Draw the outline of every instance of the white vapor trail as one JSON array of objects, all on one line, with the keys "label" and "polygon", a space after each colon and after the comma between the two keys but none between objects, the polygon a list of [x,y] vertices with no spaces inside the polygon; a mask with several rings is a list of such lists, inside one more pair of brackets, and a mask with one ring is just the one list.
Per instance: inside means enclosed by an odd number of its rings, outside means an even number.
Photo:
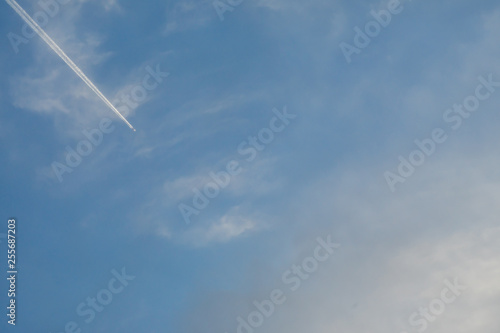
[{"label": "white vapor trail", "polygon": [[131,129],[135,131],[134,127],[130,124],[127,120],[114,106],[100,91],[69,57],[65,53],[47,34],[24,10],[15,0],[5,0],[21,17],[52,49],[90,88],[103,102],[125,122]]}]

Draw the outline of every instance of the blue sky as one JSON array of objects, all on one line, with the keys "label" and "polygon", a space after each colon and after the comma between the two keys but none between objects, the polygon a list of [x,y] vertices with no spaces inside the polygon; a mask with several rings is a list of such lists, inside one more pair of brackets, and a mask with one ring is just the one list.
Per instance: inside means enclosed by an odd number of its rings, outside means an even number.
[{"label": "blue sky", "polygon": [[[494,0],[401,1],[400,12],[348,63],[339,45],[344,42],[354,45],[355,29],[373,21],[370,11],[386,11],[391,1],[279,0],[244,0],[220,19],[211,0],[161,1],[104,0],[68,0],[43,28],[115,105],[125,106],[122,96],[141,86],[150,69],[169,73],[137,106],[123,111],[138,132],[131,131],[68,67],[37,35],[14,49],[8,33],[22,35],[23,20],[4,2],[0,2],[0,120],[1,210],[5,226],[9,216],[17,218],[18,306],[17,328],[10,327],[2,313],[1,331],[62,333],[69,322],[76,322],[81,332],[237,332],[239,316],[246,318],[255,308],[252,302],[266,298],[274,288],[289,289],[282,279],[283,272],[312,254],[318,237],[330,237],[342,247],[316,270],[255,332],[419,332],[419,327],[408,322],[412,314],[439,297],[445,281],[457,279],[468,288],[425,329],[447,333],[499,332],[499,228],[498,224],[500,192],[499,156],[500,89],[494,92],[454,131],[443,118],[445,111],[474,93],[480,76],[500,82],[499,53],[500,5]],[[400,156],[407,158],[417,147],[413,141],[429,138],[434,128],[443,128],[447,138],[393,193],[383,174],[397,171]],[[193,189],[201,189],[233,159],[243,170],[186,225],[178,205],[193,205]],[[65,162],[68,147],[75,149],[86,138],[83,132],[96,129],[104,118],[112,119],[112,128],[71,173],[64,173],[60,182],[51,165]],[[134,279],[88,323],[75,310],[88,297],[95,297],[123,267]],[[238,150],[239,145],[269,127],[276,111],[296,115],[250,162]],[[43,9],[36,0],[17,1],[31,16]],[[7,304],[7,281],[0,282],[2,304]],[[0,237],[0,252],[7,254],[6,241]]]}]

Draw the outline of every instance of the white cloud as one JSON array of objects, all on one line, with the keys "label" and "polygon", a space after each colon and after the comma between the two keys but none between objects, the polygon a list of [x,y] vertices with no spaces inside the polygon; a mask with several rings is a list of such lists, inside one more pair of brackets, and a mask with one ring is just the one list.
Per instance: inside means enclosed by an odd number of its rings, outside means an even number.
[{"label": "white cloud", "polygon": [[231,212],[221,217],[222,218],[216,223],[212,224],[209,228],[206,233],[206,237],[207,241],[227,241],[239,236],[246,232],[251,230],[255,228],[256,224],[254,221],[243,216],[238,215],[234,215],[234,212]]},{"label": "white cloud", "polygon": [[174,204],[178,202],[187,198],[191,198],[194,194],[192,189],[197,188],[199,189],[209,182],[212,181],[208,175],[208,171],[207,173],[202,173],[193,176],[183,177],[170,181],[165,182],[163,186],[166,199],[169,203]]},{"label": "white cloud", "polygon": [[204,246],[215,243],[222,243],[230,241],[248,234],[264,226],[261,221],[259,222],[254,218],[247,215],[240,206],[232,207],[225,215],[214,221],[208,222],[201,222],[179,235],[181,242],[198,247]]},{"label": "white cloud", "polygon": [[176,2],[172,7],[167,10],[166,21],[164,32],[165,35],[191,30],[203,27],[213,20],[212,12],[207,11],[208,8],[212,9],[211,2],[206,0],[188,0],[186,1]]}]

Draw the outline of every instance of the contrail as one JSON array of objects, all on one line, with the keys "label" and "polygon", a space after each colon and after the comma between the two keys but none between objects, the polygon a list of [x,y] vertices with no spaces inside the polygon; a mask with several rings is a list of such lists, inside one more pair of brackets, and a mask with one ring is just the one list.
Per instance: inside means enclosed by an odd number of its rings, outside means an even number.
[{"label": "contrail", "polygon": [[98,97],[114,112],[133,130],[135,131],[134,127],[130,124],[127,120],[100,91],[69,57],[65,53],[47,34],[24,10],[15,0],[5,0],[21,17],[52,49],[88,86],[91,90],[95,92]]}]

